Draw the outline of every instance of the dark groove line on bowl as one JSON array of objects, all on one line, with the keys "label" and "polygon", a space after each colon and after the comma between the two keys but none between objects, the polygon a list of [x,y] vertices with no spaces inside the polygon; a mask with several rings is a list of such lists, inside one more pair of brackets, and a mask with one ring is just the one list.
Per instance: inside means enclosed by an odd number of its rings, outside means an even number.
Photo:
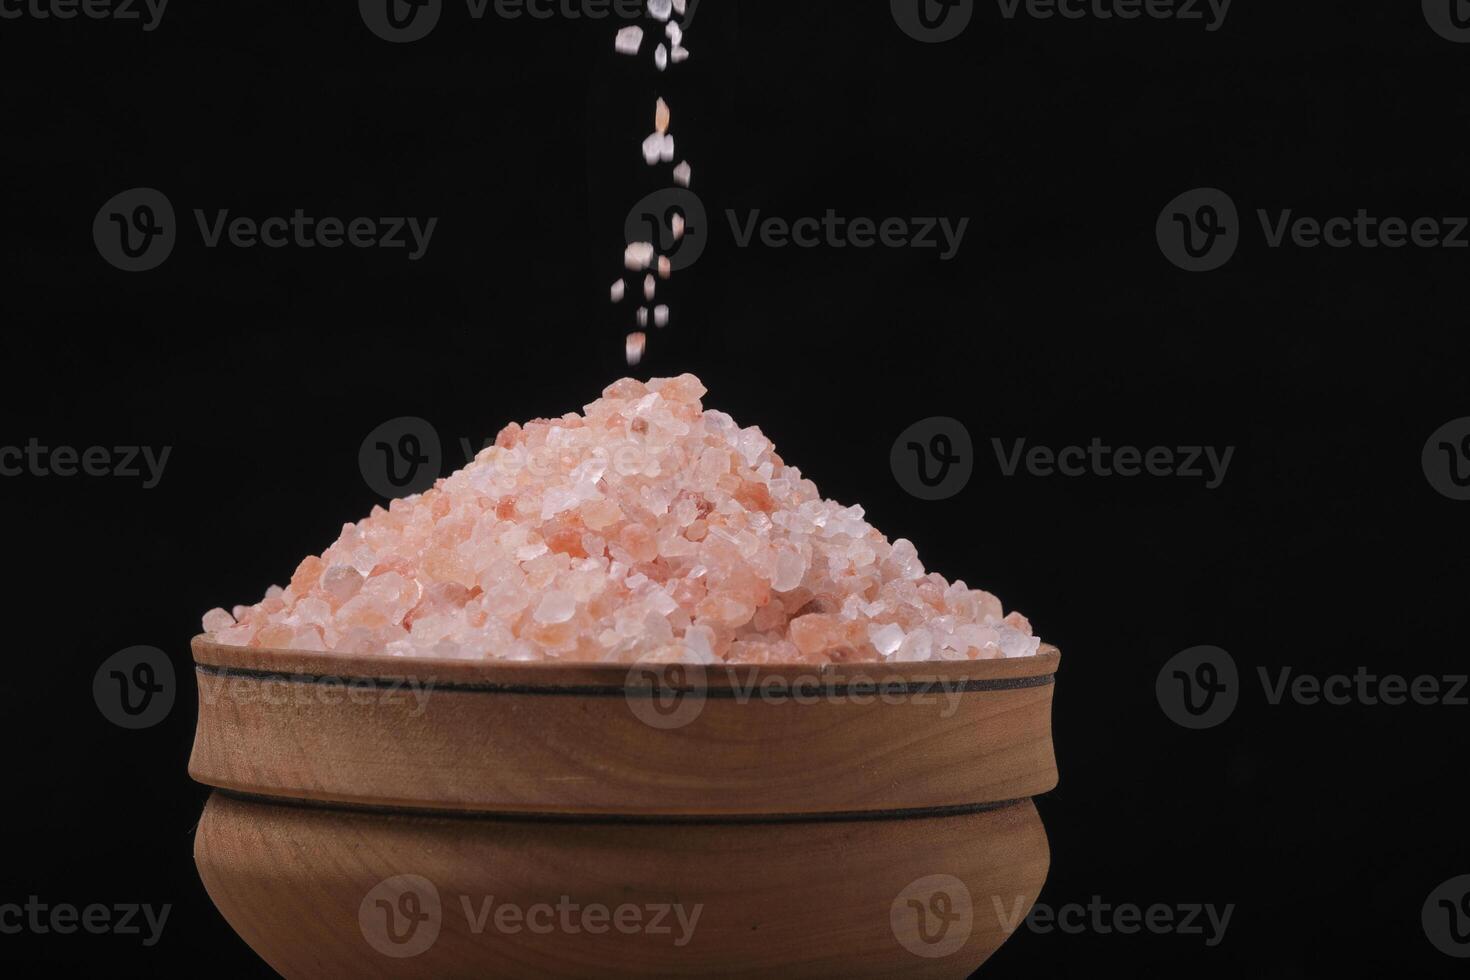
[{"label": "dark groove line on bowl", "polygon": [[[800,683],[782,693],[783,697],[803,697],[818,691],[836,695],[865,697],[910,696],[930,694],[995,692],[1049,686],[1055,682],[1055,673],[1027,677],[956,681],[940,679],[902,684],[864,683],[839,686],[824,681],[816,686]],[[519,695],[596,697],[642,697],[665,696],[672,693],[694,693],[694,689],[684,688],[672,691],[613,685],[541,685],[438,682],[431,677],[417,686],[433,691]],[[285,673],[259,669],[196,664],[196,671],[206,676],[347,687],[371,690],[401,690],[405,681],[417,682],[418,678]],[[742,687],[709,687],[702,692],[709,699],[762,699],[755,684]]]},{"label": "dark groove line on bowl", "polygon": [[820,813],[742,814],[722,815],[586,814],[571,813],[482,811],[349,803],[276,796],[214,787],[215,793],[247,802],[328,811],[342,811],[368,814],[494,822],[565,823],[619,825],[727,825],[866,822],[930,819],[971,815],[1002,810],[1027,803],[1030,797],[986,803],[863,811],[839,811]]}]

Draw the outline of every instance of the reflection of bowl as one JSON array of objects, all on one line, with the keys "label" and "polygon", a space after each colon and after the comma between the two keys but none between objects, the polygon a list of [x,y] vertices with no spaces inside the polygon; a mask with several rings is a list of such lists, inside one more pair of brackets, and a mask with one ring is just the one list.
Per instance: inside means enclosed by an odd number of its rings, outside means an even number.
[{"label": "reflection of bowl", "polygon": [[795,976],[964,976],[996,949],[1038,896],[1050,860],[1045,835],[1030,798],[1056,785],[1049,710],[1059,653],[1001,661],[721,669],[422,661],[224,647],[200,638],[194,644],[201,703],[190,775],[215,788],[196,837],[196,862],[211,897],[239,934],[284,976],[616,976],[737,974]]}]

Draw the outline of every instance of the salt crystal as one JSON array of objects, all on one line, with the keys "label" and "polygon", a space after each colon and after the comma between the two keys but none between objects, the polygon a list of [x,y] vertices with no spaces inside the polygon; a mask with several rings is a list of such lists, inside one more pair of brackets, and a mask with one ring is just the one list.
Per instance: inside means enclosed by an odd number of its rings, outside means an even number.
[{"label": "salt crystal", "polygon": [[[579,415],[508,426],[485,452],[423,494],[403,498],[344,528],[336,543],[299,565],[288,588],[272,587],[259,604],[207,612],[203,626],[220,644],[410,658],[631,663],[643,658],[698,664],[958,661],[1034,656],[1041,646],[1024,616],[1003,610],[995,596],[926,571],[911,541],[890,541],[868,524],[861,509],[822,500],[813,484],[780,458],[766,436],[702,405],[705,386],[687,374],[677,378],[617,381]],[[627,335],[627,361],[640,363],[648,338],[641,330]],[[652,311],[655,324],[667,323],[667,306]]]},{"label": "salt crystal", "polygon": [[636,55],[640,49],[644,33],[642,28],[637,26],[630,26],[619,31],[615,40],[615,49],[618,53],[626,55]]},{"label": "salt crystal", "polygon": [[868,627],[870,640],[878,653],[885,657],[891,656],[899,649],[905,638],[904,630],[899,626],[891,623],[881,626],[872,625]]},{"label": "salt crystal", "polygon": [[611,301],[616,304],[621,302],[625,298],[626,288],[624,280],[618,279],[612,286],[610,291]]},{"label": "salt crystal", "polygon": [[648,0],[648,12],[651,17],[660,21],[668,21],[673,11],[673,5],[672,0]]},{"label": "salt crystal", "polygon": [[669,309],[667,305],[659,305],[654,308],[653,315],[654,326],[658,328],[662,328],[666,327],[669,321]]},{"label": "salt crystal", "polygon": [[554,590],[543,595],[532,616],[538,623],[557,624],[569,621],[576,614],[577,604],[573,596],[566,592]]},{"label": "salt crystal", "polygon": [[688,60],[689,56],[689,51],[683,47],[676,44],[673,46],[670,57],[673,63],[678,64]]},{"label": "salt crystal", "polygon": [[643,289],[644,295],[646,300],[651,301],[655,298],[657,286],[657,280],[652,274],[645,277]]},{"label": "salt crystal", "polygon": [[664,45],[660,43],[655,50],[654,58],[656,66],[659,71],[664,71],[668,65],[669,57],[668,52]]},{"label": "salt crystal", "polygon": [[[672,266],[671,259],[667,256],[660,256],[657,261],[657,270],[659,278],[666,280],[670,278],[672,273]],[[676,234],[676,240],[682,236],[682,224]]]},{"label": "salt crystal", "polygon": [[215,608],[206,613],[203,620],[203,627],[206,632],[215,632],[227,629],[235,625],[236,620],[230,613],[221,608]]},{"label": "salt crystal", "polygon": [[654,260],[656,252],[652,243],[644,242],[638,242],[627,245],[625,252],[625,264],[628,269],[634,271],[640,271],[648,268]]},{"label": "salt crystal", "polygon": [[646,335],[641,332],[633,332],[627,335],[625,346],[625,356],[629,366],[637,366],[642,360],[646,344]]},{"label": "salt crystal", "polygon": [[659,158],[661,162],[672,162],[675,154],[675,141],[673,135],[665,135],[659,149]]},{"label": "salt crystal", "polygon": [[677,22],[671,21],[667,24],[665,32],[672,45],[677,46],[681,43],[683,35],[682,29]]},{"label": "salt crystal", "polygon": [[682,17],[686,12],[687,4],[687,0],[672,0],[672,6],[675,13]]},{"label": "salt crystal", "polygon": [[664,99],[658,98],[656,105],[655,122],[656,132],[660,134],[667,133],[670,123],[671,117],[670,108]]},{"label": "salt crystal", "polygon": [[640,307],[637,312],[636,317],[639,327],[647,327],[649,319],[649,310],[645,307]]},{"label": "salt crystal", "polygon": [[676,212],[671,219],[671,227],[674,240],[678,241],[683,238],[685,231],[685,219],[682,214]]},{"label": "salt crystal", "polygon": [[674,168],[672,175],[675,182],[678,186],[690,187],[692,176],[692,167],[686,160]]},{"label": "salt crystal", "polygon": [[664,157],[665,145],[670,138],[664,134],[656,132],[646,137],[642,144],[642,152],[646,163],[651,166],[657,164]]}]

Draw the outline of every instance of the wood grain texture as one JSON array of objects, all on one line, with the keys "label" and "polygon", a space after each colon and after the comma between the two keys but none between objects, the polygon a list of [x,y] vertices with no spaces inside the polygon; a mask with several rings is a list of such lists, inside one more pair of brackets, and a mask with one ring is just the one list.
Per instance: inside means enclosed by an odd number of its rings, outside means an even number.
[{"label": "wood grain texture", "polygon": [[[207,805],[194,841],[197,866],[210,896],[240,936],[286,978],[629,977],[965,977],[997,949],[1039,895],[1050,861],[1045,833],[1030,801],[968,815],[921,819],[776,824],[696,823],[653,825],[387,814],[243,800],[215,792]],[[639,929],[593,931],[586,909],[639,908]],[[698,919],[686,930],[672,911],[663,917],[668,933],[653,928],[658,906],[676,906]],[[531,912],[537,905],[575,909],[567,915]],[[502,905],[522,910],[519,929],[514,916],[497,919]]]},{"label": "wood grain texture", "polygon": [[202,784],[256,795],[363,805],[496,813],[703,816],[843,813],[950,807],[1030,798],[1057,785],[1050,729],[1051,699],[1060,654],[1048,647],[1036,657],[996,661],[840,666],[826,669],[770,667],[674,672],[662,697],[643,686],[650,678],[625,666],[416,661],[223,647],[200,638],[194,641],[200,713],[189,773]]}]

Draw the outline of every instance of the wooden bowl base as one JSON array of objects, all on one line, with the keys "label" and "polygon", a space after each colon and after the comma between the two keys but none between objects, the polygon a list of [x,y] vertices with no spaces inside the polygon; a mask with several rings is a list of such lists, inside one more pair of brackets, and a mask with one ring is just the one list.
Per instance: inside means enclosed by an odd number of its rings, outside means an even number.
[{"label": "wooden bowl base", "polygon": [[215,792],[206,806],[195,840],[195,861],[210,897],[238,934],[286,978],[357,978],[745,976],[754,977],[965,977],[993,953],[1036,900],[1047,874],[1050,848],[1031,800],[954,815],[837,821],[747,822],[548,820],[369,811],[261,801]]}]

